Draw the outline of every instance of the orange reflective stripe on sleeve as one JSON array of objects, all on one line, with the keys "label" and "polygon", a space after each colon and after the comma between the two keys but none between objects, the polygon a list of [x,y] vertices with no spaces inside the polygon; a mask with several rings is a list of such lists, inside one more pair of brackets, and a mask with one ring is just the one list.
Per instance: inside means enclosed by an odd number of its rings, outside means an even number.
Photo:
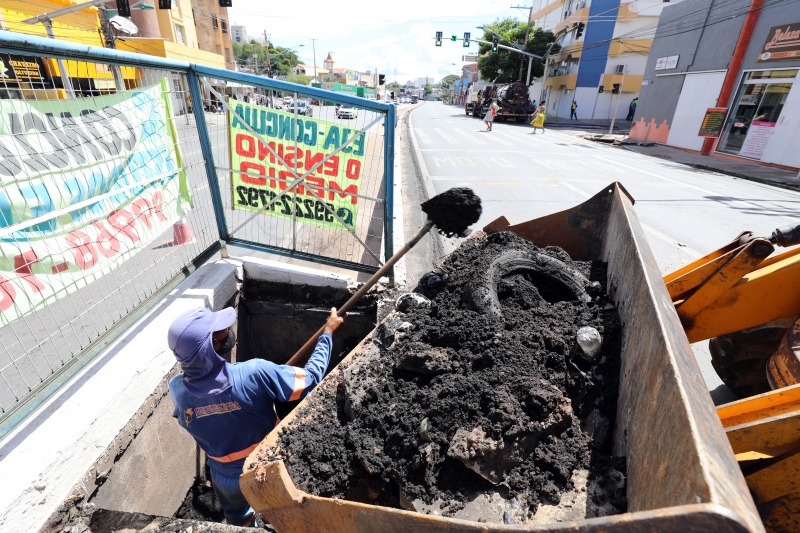
[{"label": "orange reflective stripe on sleeve", "polygon": [[291,401],[298,400],[305,389],[306,373],[305,369],[296,369],[294,384],[293,388],[293,392],[288,400]]},{"label": "orange reflective stripe on sleeve", "polygon": [[207,454],[208,458],[212,459],[216,461],[224,463],[231,462],[241,459],[245,458],[253,451],[254,451],[260,442],[258,442],[243,450],[226,455],[221,457],[217,457],[213,456]]}]

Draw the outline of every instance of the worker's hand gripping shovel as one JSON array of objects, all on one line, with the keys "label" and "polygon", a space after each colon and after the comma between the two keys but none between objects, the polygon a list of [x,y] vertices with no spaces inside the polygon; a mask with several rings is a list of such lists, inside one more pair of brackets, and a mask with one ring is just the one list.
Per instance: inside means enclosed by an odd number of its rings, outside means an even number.
[{"label": "worker's hand gripping shovel", "polygon": [[[482,211],[480,200],[470,188],[453,188],[428,200],[421,205],[422,210],[428,215],[428,219],[418,233],[390,258],[386,262],[349,300],[336,311],[336,315],[342,319],[346,314],[378,281],[382,277],[390,271],[397,261],[416,245],[428,231],[435,226],[439,232],[448,237],[463,237],[467,235],[469,226],[478,220]],[[303,366],[311,353],[319,338],[325,331],[331,320],[330,316],[328,321],[287,361],[286,365],[297,366]]]}]

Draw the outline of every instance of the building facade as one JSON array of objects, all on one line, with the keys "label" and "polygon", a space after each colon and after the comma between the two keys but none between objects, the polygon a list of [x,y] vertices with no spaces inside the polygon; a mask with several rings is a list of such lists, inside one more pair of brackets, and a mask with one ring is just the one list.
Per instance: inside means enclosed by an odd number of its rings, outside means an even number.
[{"label": "building facade", "polygon": [[245,44],[249,43],[246,27],[241,25],[235,25],[231,27],[231,35],[232,41],[241,44]]},{"label": "building facade", "polygon": [[569,117],[572,103],[578,103],[578,119],[610,119],[616,113],[617,118],[625,118],[628,111],[628,103],[639,95],[648,55],[655,33],[655,29],[663,8],[682,0],[535,0],[531,18],[537,30],[553,31],[561,48],[559,52],[549,57],[544,77],[533,82],[531,94],[547,100],[547,112],[560,117]]},{"label": "building facade", "polygon": [[[645,71],[645,79],[630,134],[631,138],[656,142],[694,151],[707,151],[712,156],[755,161],[794,168],[800,167],[800,97],[800,11],[795,3],[779,3],[751,13],[757,20],[750,38],[742,30],[750,9],[750,0],[695,0],[690,11],[683,5],[666,8],[660,22]],[[739,69],[729,71],[736,47],[745,51]],[[706,119],[708,108],[717,108],[715,124]],[[723,102],[719,99],[724,86],[729,95]]]}]

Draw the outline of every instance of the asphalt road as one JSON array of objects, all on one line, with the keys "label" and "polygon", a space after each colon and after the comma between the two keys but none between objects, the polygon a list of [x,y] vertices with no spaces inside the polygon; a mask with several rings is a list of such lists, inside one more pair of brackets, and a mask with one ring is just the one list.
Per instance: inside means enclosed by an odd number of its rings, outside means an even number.
[{"label": "asphalt road", "polygon": [[[614,181],[620,181],[636,200],[635,208],[661,271],[666,274],[728,242],[745,229],[769,236],[773,230],[799,218],[800,194],[641,155],[619,148],[589,142],[568,134],[551,130],[533,135],[528,124],[494,123],[493,131],[487,132],[483,122],[464,113],[460,108],[431,102],[413,111],[410,121],[423,179],[436,194],[455,186],[471,186],[482,199],[484,210],[476,229],[503,215],[514,224],[572,207],[598,192]],[[736,399],[719,379],[711,366],[706,342],[694,344],[695,353],[715,403]],[[457,243],[445,243],[445,250],[451,250]]]}]

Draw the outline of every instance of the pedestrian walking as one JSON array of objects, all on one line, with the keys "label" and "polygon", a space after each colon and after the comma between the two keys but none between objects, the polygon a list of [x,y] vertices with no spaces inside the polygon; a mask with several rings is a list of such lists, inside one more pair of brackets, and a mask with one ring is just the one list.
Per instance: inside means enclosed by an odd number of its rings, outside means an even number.
[{"label": "pedestrian walking", "polygon": [[536,111],[536,115],[531,123],[534,129],[532,134],[536,134],[537,128],[541,128],[543,133],[545,132],[544,123],[546,119],[545,102],[541,101]]},{"label": "pedestrian walking", "polygon": [[487,131],[492,131],[493,120],[496,115],[497,107],[494,101],[492,101],[484,117],[484,121],[487,127]]},{"label": "pedestrian walking", "polygon": [[570,120],[574,119],[578,121],[576,111],[578,104],[573,100],[571,107],[571,111]]},{"label": "pedestrian walking", "polygon": [[627,121],[632,121],[634,116],[635,111],[638,103],[638,97],[634,98],[629,106],[629,110],[628,114],[626,118]]}]

